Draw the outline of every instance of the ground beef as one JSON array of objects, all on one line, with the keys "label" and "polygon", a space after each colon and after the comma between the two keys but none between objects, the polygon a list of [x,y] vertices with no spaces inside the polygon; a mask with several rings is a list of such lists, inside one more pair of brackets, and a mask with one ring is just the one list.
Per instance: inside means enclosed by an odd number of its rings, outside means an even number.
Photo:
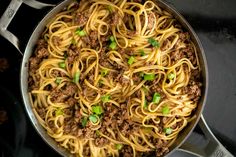
[{"label": "ground beef", "polygon": [[96,48],[97,48],[99,44],[98,39],[98,32],[97,31],[94,31],[90,32],[89,36],[85,36],[80,39],[85,43],[87,44],[85,45],[90,45],[91,47],[95,49]]},{"label": "ground beef", "polygon": [[61,77],[65,77],[67,75],[63,72],[58,70],[52,70],[51,74],[54,78]]},{"label": "ground beef", "polygon": [[153,14],[149,14],[148,17],[148,22],[147,29],[152,29],[152,28],[156,26],[154,26],[156,19],[156,18],[154,14],[152,13]]},{"label": "ground beef", "polygon": [[77,56],[78,58],[80,54],[80,48],[79,50],[76,46],[72,45],[68,48],[70,49],[66,52],[68,64],[73,64]]},{"label": "ground beef", "polygon": [[166,94],[165,94],[162,89],[159,85],[156,85],[152,86],[150,90],[152,96],[155,92],[160,94],[161,96],[161,100],[162,100],[166,98]]},{"label": "ground beef", "polygon": [[112,12],[108,18],[109,18],[108,22],[109,21],[108,23],[112,26],[115,26],[120,24],[121,22],[121,18],[118,12],[114,11],[115,12]]},{"label": "ground beef", "polygon": [[5,58],[0,58],[0,72],[4,72],[5,70],[9,68],[9,64],[7,59]]},{"label": "ground beef", "polygon": [[90,15],[88,11],[83,11],[85,12],[80,12],[76,14],[75,14],[73,19],[74,23],[80,27],[84,26],[87,22],[89,18]]},{"label": "ground beef", "polygon": [[120,154],[122,157],[133,157],[133,151],[131,146],[125,145],[123,145],[125,146],[121,149]]},{"label": "ground beef", "polygon": [[99,136],[101,137],[96,137],[94,141],[95,146],[100,147],[102,147],[110,142],[109,141],[107,138],[103,137]]},{"label": "ground beef", "polygon": [[55,102],[59,103],[64,102],[69,98],[73,96],[77,91],[78,87],[77,88],[76,84],[71,83],[67,83],[64,88],[62,88],[59,90],[56,89],[52,90],[51,94],[50,94],[52,98],[52,101]]},{"label": "ground beef", "polygon": [[201,89],[202,83],[193,81],[192,81],[187,85],[189,86],[184,87],[182,90],[183,94],[188,94],[188,95],[190,98],[191,99],[194,101],[198,101],[201,95]]},{"label": "ground beef", "polygon": [[173,51],[172,50],[170,57],[171,55],[171,60],[175,61],[174,62],[178,61],[183,58],[186,57],[186,56],[183,51],[177,50]]},{"label": "ground beef", "polygon": [[54,121],[49,121],[47,124],[50,129],[55,133],[57,130],[56,125],[55,127]]},{"label": "ground beef", "polygon": [[53,36],[52,39],[52,43],[56,46],[60,46],[61,42],[62,41],[60,37],[56,36]]},{"label": "ground beef", "polygon": [[73,106],[77,104],[78,100],[72,97],[70,97],[66,102],[69,106]]},{"label": "ground beef", "polygon": [[37,109],[37,112],[42,119],[45,119],[46,113],[46,112],[45,108],[41,108]]}]

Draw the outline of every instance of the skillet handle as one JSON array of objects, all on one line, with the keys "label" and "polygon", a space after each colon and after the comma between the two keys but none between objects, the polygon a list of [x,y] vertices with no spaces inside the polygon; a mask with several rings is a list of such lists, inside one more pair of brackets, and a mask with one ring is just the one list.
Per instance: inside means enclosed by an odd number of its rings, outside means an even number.
[{"label": "skillet handle", "polygon": [[233,156],[218,140],[213,134],[207,124],[202,114],[198,124],[203,132],[205,136],[205,137],[197,133],[193,132],[184,144],[180,146],[179,151],[181,151],[200,157],[233,157]]},{"label": "skillet handle", "polygon": [[22,4],[23,3],[33,8],[37,9],[41,9],[47,7],[54,6],[56,5],[42,3],[34,0],[11,0],[11,1],[7,8],[0,19],[0,35],[1,35],[6,39],[22,54],[23,54],[22,51],[23,50],[21,46],[20,41],[14,34],[7,30],[8,27],[14,17],[16,13],[19,9]]}]

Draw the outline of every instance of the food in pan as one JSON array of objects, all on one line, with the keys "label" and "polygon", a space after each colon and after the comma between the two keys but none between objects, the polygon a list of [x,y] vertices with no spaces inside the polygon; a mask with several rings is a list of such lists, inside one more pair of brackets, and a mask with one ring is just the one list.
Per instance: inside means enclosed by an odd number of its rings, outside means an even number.
[{"label": "food in pan", "polygon": [[152,1],[126,0],[84,0],[79,3],[74,2],[57,14],[46,27],[29,61],[29,75],[28,84],[33,110],[38,120],[52,138],[62,147],[66,148],[69,152],[78,156],[91,156],[95,157],[108,156],[141,156],[151,154],[158,156],[164,155],[169,151],[169,147],[174,143],[180,131],[195,117],[194,112],[201,94],[201,87],[200,68],[197,52],[188,32],[184,30],[175,18]]}]

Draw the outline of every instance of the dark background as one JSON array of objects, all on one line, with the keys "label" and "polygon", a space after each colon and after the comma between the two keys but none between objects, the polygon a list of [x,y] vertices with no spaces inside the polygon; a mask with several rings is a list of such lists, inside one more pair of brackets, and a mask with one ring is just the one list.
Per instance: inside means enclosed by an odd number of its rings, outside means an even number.
[{"label": "dark background", "polygon": [[[165,0],[171,5],[175,7],[187,20],[196,32],[202,43],[206,54],[209,71],[209,89],[207,101],[203,114],[207,122],[215,135],[222,143],[226,147],[235,155],[236,155],[236,83],[236,0]],[[13,146],[12,150],[18,147],[20,153],[18,156],[36,157],[47,156],[59,156],[45,143],[44,143],[37,133],[36,133],[24,112],[23,105],[20,94],[19,78],[21,59],[22,58],[15,48],[0,36],[0,58],[5,58],[9,61],[10,67],[4,72],[0,72],[0,91],[4,88],[10,92],[7,96],[0,95],[0,106],[8,106],[13,113],[10,114],[7,126],[0,126],[0,145],[2,140],[9,145],[9,151]],[[45,16],[49,9],[35,10],[24,5],[20,9],[9,27],[9,30],[16,34],[24,45],[30,36],[34,28],[43,16]],[[8,0],[0,0],[0,17],[7,6],[9,2]],[[7,148],[0,147],[0,157],[10,156]],[[25,136],[25,141],[23,147],[17,146],[17,141],[24,141]],[[171,156],[190,156],[185,154],[175,153]],[[49,0],[46,2],[58,3],[60,0]],[[13,127],[12,128],[13,124],[17,126]]]}]

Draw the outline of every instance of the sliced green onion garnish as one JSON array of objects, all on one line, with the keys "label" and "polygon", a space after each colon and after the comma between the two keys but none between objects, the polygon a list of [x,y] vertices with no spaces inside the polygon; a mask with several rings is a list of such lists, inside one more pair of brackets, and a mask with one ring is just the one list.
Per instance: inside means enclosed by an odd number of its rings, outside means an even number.
[{"label": "sliced green onion garnish", "polygon": [[102,101],[105,103],[109,101],[110,99],[110,95],[105,95],[101,97]]},{"label": "sliced green onion garnish", "polygon": [[87,121],[88,121],[87,117],[83,117],[81,123],[82,127],[85,127],[87,125]]},{"label": "sliced green onion garnish", "polygon": [[153,96],[152,102],[155,103],[159,103],[159,102],[161,98],[160,94],[155,92]]},{"label": "sliced green onion garnish", "polygon": [[145,50],[140,50],[140,52],[141,56],[145,56],[146,55],[144,51]]},{"label": "sliced green onion garnish", "polygon": [[153,81],[155,78],[155,74],[144,74],[143,78],[144,76],[144,80],[151,81]]},{"label": "sliced green onion garnish", "polygon": [[169,135],[170,134],[172,133],[173,129],[171,128],[164,128],[164,132]]},{"label": "sliced green onion garnish", "polygon": [[153,38],[149,38],[148,41],[152,46],[157,48],[158,47],[160,46],[159,42],[157,41]]},{"label": "sliced green onion garnish", "polygon": [[79,71],[75,73],[73,80],[74,83],[78,83],[79,81],[80,76],[80,72]]},{"label": "sliced green onion garnish", "polygon": [[148,103],[146,99],[144,101],[144,109],[148,109]]},{"label": "sliced green onion garnish", "polygon": [[108,4],[107,8],[111,14],[113,11],[113,7],[109,5]]},{"label": "sliced green onion garnish", "polygon": [[114,36],[110,36],[110,38],[109,38],[111,42],[114,42],[115,40]]},{"label": "sliced green onion garnish", "polygon": [[136,60],[135,59],[132,55],[130,58],[129,56],[128,63],[129,65],[134,64],[132,63]]},{"label": "sliced green onion garnish", "polygon": [[66,66],[65,62],[60,62],[59,65],[59,67],[64,69]]},{"label": "sliced green onion garnish", "polygon": [[117,45],[116,42],[111,42],[111,45],[110,43],[109,48],[113,49],[112,50],[116,49]]},{"label": "sliced green onion garnish", "polygon": [[168,106],[164,106],[162,109],[162,114],[165,115],[169,114],[170,111]]},{"label": "sliced green onion garnish", "polygon": [[95,115],[91,115],[90,114],[89,119],[92,123],[96,123],[98,120],[98,119]]},{"label": "sliced green onion garnish", "polygon": [[60,108],[58,108],[55,112],[56,116],[63,115],[63,110]]},{"label": "sliced green onion garnish", "polygon": [[103,110],[101,106],[97,105],[96,106],[92,106],[92,112],[97,115],[101,115],[103,112]]},{"label": "sliced green onion garnish", "polygon": [[58,78],[56,78],[55,82],[58,84],[60,84],[62,80]]},{"label": "sliced green onion garnish", "polygon": [[97,136],[100,136],[100,132],[97,130],[95,131]]},{"label": "sliced green onion garnish", "polygon": [[116,144],[115,147],[117,150],[121,150],[123,148],[123,144]]},{"label": "sliced green onion garnish", "polygon": [[169,73],[167,76],[169,80],[173,80],[175,78],[175,74],[173,73]]},{"label": "sliced green onion garnish", "polygon": [[78,28],[75,33],[81,37],[85,36],[86,34],[85,30],[80,30],[82,29]]},{"label": "sliced green onion garnish", "polygon": [[107,75],[108,73],[108,69],[103,69],[101,72],[101,76],[103,76],[103,77]]}]

